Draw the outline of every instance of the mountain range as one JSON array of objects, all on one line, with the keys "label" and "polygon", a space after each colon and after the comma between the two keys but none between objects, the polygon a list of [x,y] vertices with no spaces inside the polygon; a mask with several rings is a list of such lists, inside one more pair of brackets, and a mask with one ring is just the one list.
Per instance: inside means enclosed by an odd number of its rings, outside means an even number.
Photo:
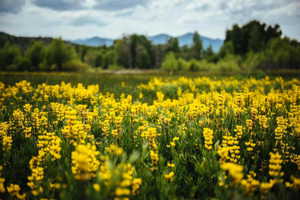
[{"label": "mountain range", "polygon": [[[94,36],[96,37],[87,38],[83,39],[71,40],[70,42],[77,44],[91,46],[104,46],[102,45],[110,46],[112,45],[114,40],[109,38],[105,38]],[[224,41],[220,39],[214,39],[204,36],[200,36],[202,40],[204,48],[208,48],[211,44],[213,51],[218,52],[221,47],[222,46]],[[167,34],[157,34],[159,35],[149,36],[148,39],[154,44],[164,44],[173,36],[171,36]],[[188,46],[192,45],[193,39],[193,33],[187,33],[177,37],[179,42],[180,47],[181,46],[188,45]]]},{"label": "mountain range", "polygon": [[[2,45],[3,47],[6,42],[15,43],[19,45],[24,48],[32,43],[33,41],[38,40],[47,43],[51,42],[53,38],[47,37],[28,37],[16,36],[5,33],[0,31],[0,48]],[[93,47],[98,46],[104,46],[102,45],[110,46],[114,43],[114,39],[108,38],[104,38],[95,36],[95,37],[73,40],[65,41],[67,42],[80,45],[93,46]],[[222,46],[224,41],[220,39],[213,39],[208,37],[202,36],[200,36],[202,40],[204,48],[207,48],[210,44],[212,47],[213,51],[218,52],[221,47]],[[157,34],[159,35],[149,36],[148,39],[154,44],[165,44],[172,36],[165,34]],[[193,37],[193,33],[187,33],[185,34],[177,37],[179,41],[179,45],[181,46],[188,45],[188,46],[192,45]]]}]

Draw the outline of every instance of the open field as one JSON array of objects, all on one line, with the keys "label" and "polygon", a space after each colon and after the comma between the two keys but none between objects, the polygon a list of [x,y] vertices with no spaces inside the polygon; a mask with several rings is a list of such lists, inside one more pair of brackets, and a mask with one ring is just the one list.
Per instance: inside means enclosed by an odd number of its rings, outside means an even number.
[{"label": "open field", "polygon": [[174,199],[300,199],[300,79],[293,73],[283,76],[272,75],[268,77],[263,74],[226,76],[222,75],[205,76],[197,74],[177,75],[159,74],[153,72],[136,74],[124,73],[119,74],[101,73],[80,74],[64,73],[0,73],[0,199]]}]

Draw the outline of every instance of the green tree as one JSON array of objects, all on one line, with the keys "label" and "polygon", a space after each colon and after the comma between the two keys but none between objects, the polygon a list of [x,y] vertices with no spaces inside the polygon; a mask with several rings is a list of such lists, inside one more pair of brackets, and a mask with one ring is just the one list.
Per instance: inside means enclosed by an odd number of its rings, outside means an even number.
[{"label": "green tree", "polygon": [[7,43],[6,43],[2,49],[0,49],[0,69],[3,70],[9,69],[9,68],[13,70],[17,70],[17,65],[16,67],[17,60],[20,56],[21,58],[21,51],[19,47],[18,46]]},{"label": "green tree", "polygon": [[[105,69],[109,69],[107,68],[111,65],[116,65],[118,64],[117,59],[118,59],[117,54],[115,51],[116,50],[106,50],[104,54],[103,55],[103,68]],[[121,65],[121,66],[125,67],[122,65]],[[120,57],[119,58],[120,60]]]},{"label": "green tree", "polygon": [[132,63],[131,51],[130,50],[129,41],[128,37],[123,37],[122,39],[115,41],[114,48],[115,54],[116,52],[116,64],[117,64],[126,68],[130,68]]},{"label": "green tree", "polygon": [[32,70],[32,64],[29,58],[25,56],[19,56],[16,60],[16,67],[18,71],[25,71]]},{"label": "green tree", "polygon": [[27,50],[25,55],[26,55],[31,63],[30,70],[33,71],[38,71],[39,69],[40,64],[42,63],[45,57],[45,53],[44,48],[45,44],[39,41],[34,41],[30,47]]},{"label": "green tree", "polygon": [[195,32],[193,35],[193,43],[191,49],[192,58],[197,59],[201,59],[203,56],[203,48],[202,41],[199,34],[197,33],[199,32]]},{"label": "green tree", "polygon": [[76,53],[73,47],[64,43],[65,42],[61,39],[54,39],[51,43],[47,50],[46,54],[47,64],[51,66],[50,68],[53,70],[63,71],[63,64],[64,64],[76,58]]},{"label": "green tree", "polygon": [[158,44],[160,45],[154,45],[153,48],[152,63],[153,63],[152,67],[159,68],[161,65],[163,61],[165,54],[166,50],[166,46],[162,44]]},{"label": "green tree", "polygon": [[178,71],[179,67],[178,68],[178,64],[175,54],[173,52],[169,52],[171,53],[168,53],[162,63],[161,69],[162,69],[169,72],[173,72]]},{"label": "green tree", "polygon": [[152,44],[145,36],[134,34],[127,37],[123,37],[121,40],[117,40],[115,43],[115,50],[117,57],[117,64],[122,66],[126,68],[149,68],[155,63],[154,59],[154,55],[152,49]]},{"label": "green tree", "polygon": [[214,59],[215,55],[212,49],[212,47],[210,44],[207,49],[203,51],[203,57],[208,60],[211,61]]},{"label": "green tree", "polygon": [[96,55],[95,60],[95,67],[99,67],[103,68],[104,62],[104,57],[102,52],[98,52]]},{"label": "green tree", "polygon": [[227,55],[235,54],[234,53],[234,47],[232,42],[231,41],[229,42],[225,42],[222,46],[219,52],[219,59],[223,58]]},{"label": "green tree", "polygon": [[256,20],[253,20],[242,26],[234,25],[231,29],[226,31],[226,34],[225,43],[230,42],[233,44],[233,49],[235,54],[242,55],[246,55],[249,51],[258,52],[263,51],[266,47],[269,41],[275,38],[280,38],[282,33],[279,25],[272,26],[268,26],[264,23],[262,23]]},{"label": "green tree", "polygon": [[166,51],[169,52],[179,53],[180,51],[179,42],[177,38],[175,37],[173,37],[169,39],[166,45],[167,47]]}]

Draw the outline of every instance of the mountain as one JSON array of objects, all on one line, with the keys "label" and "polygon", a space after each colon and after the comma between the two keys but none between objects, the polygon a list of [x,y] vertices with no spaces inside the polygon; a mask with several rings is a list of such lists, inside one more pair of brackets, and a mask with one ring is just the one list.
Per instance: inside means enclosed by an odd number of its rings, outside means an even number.
[{"label": "mountain", "polygon": [[79,39],[70,41],[70,42],[81,45],[91,46],[95,47],[98,46],[102,46],[106,45],[107,46],[111,46],[113,43],[113,39],[97,37],[93,37],[91,38],[83,39]]},{"label": "mountain", "polygon": [[[208,48],[211,44],[213,51],[218,52],[221,47],[222,46],[224,41],[220,39],[214,39],[204,36],[200,36],[202,40],[204,48]],[[192,45],[193,41],[193,33],[187,33],[183,35],[177,37],[179,41],[179,45],[181,46],[188,45],[188,46]],[[163,44],[167,42],[172,36],[164,34],[158,34],[160,35],[150,36],[149,39],[155,44]]]},{"label": "mountain", "polygon": [[[71,42],[77,44],[91,46],[102,46],[104,45],[109,46],[113,44],[113,39],[107,38],[96,37],[92,37],[92,38],[81,39],[70,41]],[[212,47],[213,51],[218,52],[221,47],[223,44],[223,40],[219,39],[213,39],[205,36],[201,36],[203,43],[204,48],[208,48],[210,44]],[[165,34],[157,34],[159,35],[149,36],[148,39],[152,41],[152,43],[157,45],[160,44],[165,44],[172,36]],[[180,46],[188,45],[188,46],[192,45],[193,39],[193,33],[187,33],[185,34],[177,37],[179,41]]]},{"label": "mountain", "polygon": [[152,41],[152,43],[157,45],[162,44],[168,43],[167,42],[171,37],[170,35],[164,34],[157,34],[159,35],[149,36],[148,39]]},{"label": "mountain", "polygon": [[[8,42],[17,44],[22,47],[25,48],[32,43],[32,42],[37,40],[42,41],[46,43],[50,43],[51,42],[53,38],[47,37],[21,37],[12,35],[2,32],[0,32],[0,47],[4,45],[7,41]],[[113,44],[114,40],[109,38],[93,37],[90,38],[73,40],[66,42],[70,43],[95,47],[96,46],[104,46],[102,45],[110,46]],[[210,44],[212,47],[213,51],[218,52],[223,43],[223,40],[219,39],[213,39],[205,36],[201,36],[203,43],[204,48],[207,48]],[[165,44],[172,36],[165,34],[157,34],[159,35],[149,36],[148,39],[152,41],[153,44]],[[177,37],[179,41],[180,46],[188,45],[188,46],[192,45],[193,37],[193,33],[187,33],[185,34]]]}]

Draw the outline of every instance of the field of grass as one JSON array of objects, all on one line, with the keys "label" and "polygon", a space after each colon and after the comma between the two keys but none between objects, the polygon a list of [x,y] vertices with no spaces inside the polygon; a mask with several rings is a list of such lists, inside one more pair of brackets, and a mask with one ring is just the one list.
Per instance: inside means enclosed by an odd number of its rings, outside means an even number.
[{"label": "field of grass", "polygon": [[110,74],[26,73],[15,74],[1,73],[0,81],[0,199],[113,199],[117,200],[140,199],[300,199],[300,78],[275,76],[267,77],[259,76],[255,78],[247,76],[175,76],[152,74],[130,74],[114,75]]}]

